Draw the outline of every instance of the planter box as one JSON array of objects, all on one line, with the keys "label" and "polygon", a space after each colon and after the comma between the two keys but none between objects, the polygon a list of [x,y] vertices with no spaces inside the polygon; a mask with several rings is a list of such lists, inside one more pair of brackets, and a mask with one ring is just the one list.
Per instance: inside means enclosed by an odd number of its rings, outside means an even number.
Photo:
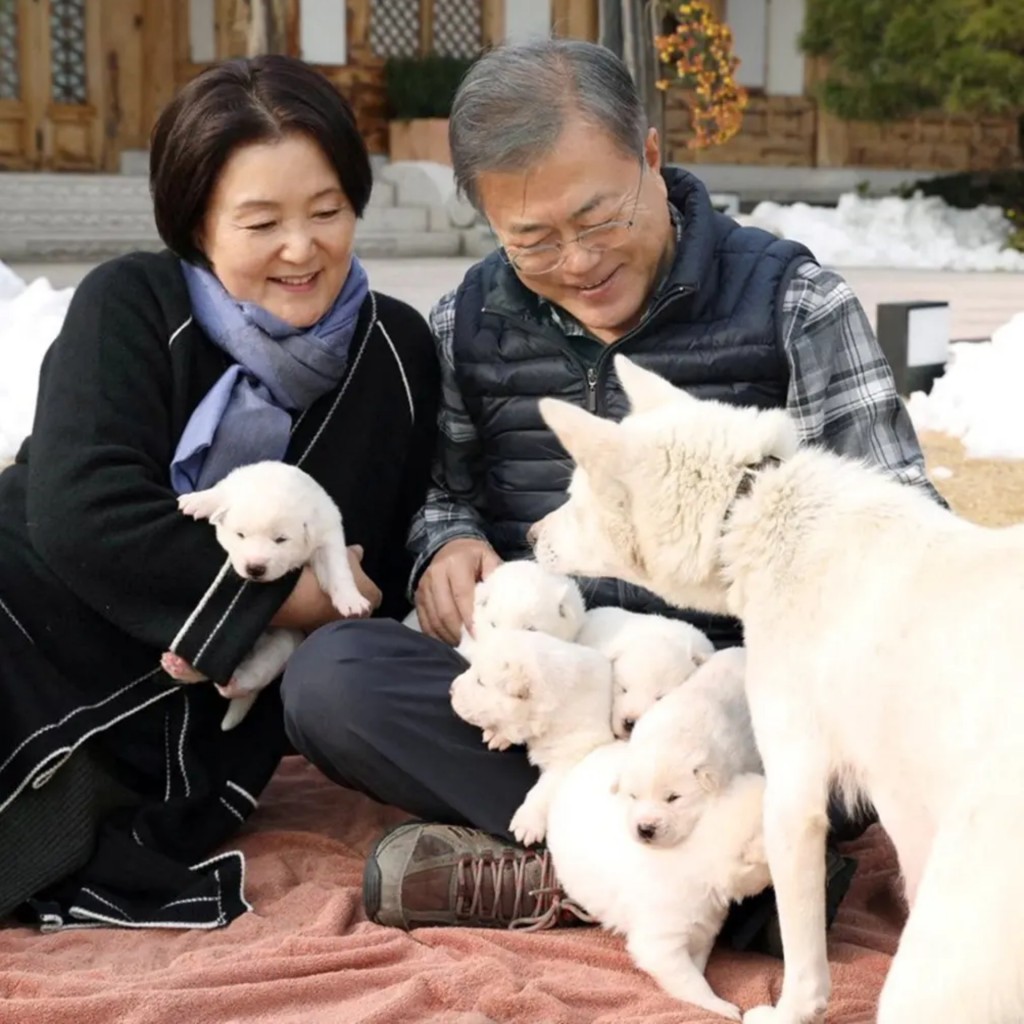
[{"label": "planter box", "polygon": [[444,118],[430,118],[428,119],[394,120],[389,122],[389,156],[392,161],[429,161],[451,166],[451,159],[448,141],[448,120]]}]

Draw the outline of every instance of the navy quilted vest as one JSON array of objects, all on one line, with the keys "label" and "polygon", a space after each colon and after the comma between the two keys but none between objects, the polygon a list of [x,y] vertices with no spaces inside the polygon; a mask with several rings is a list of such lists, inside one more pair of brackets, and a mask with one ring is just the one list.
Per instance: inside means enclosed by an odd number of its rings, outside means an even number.
[{"label": "navy quilted vest", "polygon": [[[671,168],[665,172],[670,200],[683,216],[682,251],[652,311],[639,327],[603,351],[595,367],[588,367],[559,332],[541,320],[536,298],[495,253],[471,269],[459,290],[456,308],[454,358],[459,389],[481,438],[488,534],[495,549],[506,559],[528,555],[527,527],[563,502],[571,463],[538,414],[537,398],[555,396],[617,420],[627,413],[626,401],[612,367],[611,356],[620,352],[699,397],[764,408],[785,406],[789,367],[778,335],[782,298],[795,266],[814,258],[805,247],[754,228],[743,228],[713,209],[703,184],[687,172]],[[586,586],[588,605],[617,604],[637,610],[680,615],[646,592],[612,580]],[[690,614],[683,616],[708,632],[719,646],[739,642],[738,624],[728,620]]]}]

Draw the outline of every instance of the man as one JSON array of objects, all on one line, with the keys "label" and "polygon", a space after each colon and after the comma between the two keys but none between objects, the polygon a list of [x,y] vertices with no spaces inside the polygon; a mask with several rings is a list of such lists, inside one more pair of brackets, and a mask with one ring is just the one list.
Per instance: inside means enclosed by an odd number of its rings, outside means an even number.
[{"label": "man", "polygon": [[[488,220],[503,248],[471,269],[458,289],[439,302],[430,315],[442,366],[444,400],[434,488],[412,527],[409,542],[417,558],[412,584],[422,635],[388,620],[340,623],[315,633],[293,657],[282,688],[287,726],[293,745],[335,780],[419,816],[382,837],[367,866],[364,896],[370,918],[388,924],[556,924],[568,909],[543,850],[522,851],[509,840],[508,822],[536,777],[522,750],[488,752],[477,731],[457,719],[449,707],[448,687],[465,664],[452,648],[471,619],[473,587],[504,559],[528,557],[527,528],[563,501],[570,463],[539,417],[536,399],[555,395],[617,419],[627,411],[610,358],[618,350],[700,397],[789,410],[805,439],[876,463],[909,485],[929,488],[918,443],[862,308],[840,276],[820,268],[808,250],[715,213],[699,180],[678,169],[662,169],[660,148],[625,66],[606,49],[579,41],[553,40],[493,50],[473,66],[460,87],[451,113],[450,146],[458,185]],[[737,622],[668,609],[646,592],[606,579],[585,584],[587,602],[681,615],[706,630],[718,647],[742,642]],[[832,910],[849,879],[850,865],[833,858]],[[730,925],[736,945],[749,945],[758,926],[749,916]],[[843,823],[846,835],[862,830],[864,823]]]}]

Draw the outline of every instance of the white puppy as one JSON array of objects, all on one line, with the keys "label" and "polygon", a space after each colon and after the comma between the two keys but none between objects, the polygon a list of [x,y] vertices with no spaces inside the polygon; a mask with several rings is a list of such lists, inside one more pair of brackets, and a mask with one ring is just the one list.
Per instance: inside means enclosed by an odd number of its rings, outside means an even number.
[{"label": "white puppy", "polygon": [[731,901],[759,892],[770,884],[761,836],[763,778],[755,775],[741,776],[708,797],[705,814],[687,840],[670,849],[656,849],[633,841],[626,823],[625,805],[611,794],[628,746],[614,739],[609,726],[611,673],[607,659],[594,650],[534,633],[495,631],[479,643],[476,660],[452,685],[452,708],[471,724],[500,731],[527,745],[530,761],[542,769],[541,777],[511,821],[514,834],[527,844],[546,834],[556,873],[567,895],[608,928],[625,934],[632,958],[674,996],[738,1021],[738,1008],[716,996],[702,975],[707,959]]},{"label": "white puppy", "polygon": [[642,614],[615,607],[602,607],[589,610],[576,637],[577,642],[597,649],[611,660],[613,668],[613,695],[612,722],[615,735],[627,739],[637,721],[654,703],[686,681],[714,652],[714,646],[704,633],[688,623],[653,614]]},{"label": "white puppy", "polygon": [[[550,572],[531,560],[517,560],[502,563],[474,588],[473,637],[464,626],[457,651],[468,660],[472,660],[477,640],[496,629],[538,631],[567,641],[575,638],[584,621],[585,607],[578,585],[570,577]],[[490,749],[506,750],[513,742],[506,737],[485,729],[482,738]]]},{"label": "white puppy", "polygon": [[[217,540],[227,553],[234,572],[252,582],[271,582],[308,563],[323,589],[341,614],[354,617],[369,613],[370,603],[358,590],[349,564],[341,515],[326,490],[297,466],[267,460],[235,469],[212,488],[179,496],[179,510],[196,519],[207,519],[215,526]],[[304,635],[292,629],[270,628],[258,639],[252,651],[237,668],[225,691],[243,693],[232,698],[221,727],[226,731],[239,723],[253,704],[259,691],[277,677]],[[176,678],[185,667],[181,658],[169,651],[161,658],[164,670]]]},{"label": "white puppy", "polygon": [[534,631],[491,629],[477,642],[471,666],[454,680],[450,691],[453,710],[466,721],[513,744],[527,744],[529,761],[540,769],[542,774],[509,824],[514,835],[527,846],[544,838],[549,800],[562,774],[590,751],[613,740],[610,725],[611,691],[611,666],[607,659],[597,651]]},{"label": "white puppy", "polygon": [[503,563],[493,570],[486,579],[475,585],[473,607],[473,638],[464,629],[458,650],[468,659],[472,658],[474,641],[493,629],[517,629],[542,632],[565,640],[575,639],[584,621],[585,607],[578,585],[570,577],[550,572],[531,560],[516,560]]},{"label": "white puppy", "polygon": [[686,684],[668,695],[640,718],[627,746],[619,790],[629,802],[629,823],[635,838],[652,846],[671,847],[689,835],[712,795],[721,792],[737,774],[762,772],[761,760],[756,749],[745,692],[745,653],[741,647],[718,651],[693,674]]},{"label": "white puppy", "polygon": [[911,912],[879,1001],[877,1024],[966,1021],[972,1024],[1014,1024],[1024,1018],[1024,935],[1019,922],[1024,880],[1017,861],[1024,820],[1024,634],[1019,627],[1024,593],[1024,528],[989,529],[965,522],[931,500],[921,489],[900,484],[879,471],[816,448],[797,451],[796,428],[785,414],[697,401],[620,357],[615,366],[635,412],[616,425],[561,403],[542,402],[543,414],[577,462],[569,501],[531,530],[540,560],[558,572],[614,574],[647,587],[677,605],[732,613],[742,619],[748,657],[747,692],[757,743],[766,768],[765,840],[778,900],[787,971],[778,1005],[749,1011],[747,1024],[809,1024],[825,1013],[830,989],[825,937],[824,855],[830,781],[872,801],[898,852]]}]

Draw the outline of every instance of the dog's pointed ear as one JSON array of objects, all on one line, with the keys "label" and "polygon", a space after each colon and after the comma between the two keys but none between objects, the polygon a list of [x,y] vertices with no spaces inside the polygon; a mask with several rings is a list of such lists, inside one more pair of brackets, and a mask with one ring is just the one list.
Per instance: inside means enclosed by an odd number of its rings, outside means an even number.
[{"label": "dog's pointed ear", "polygon": [[227,504],[223,504],[213,511],[209,517],[209,522],[213,525],[219,525],[223,520],[229,511],[229,507]]},{"label": "dog's pointed ear", "polygon": [[542,417],[575,462],[588,470],[601,466],[616,472],[617,453],[621,427],[615,422],[601,418],[569,403],[555,399],[545,398],[540,400],[539,407]]},{"label": "dog's pointed ear", "polygon": [[719,788],[719,784],[717,775],[709,765],[704,764],[694,768],[693,773],[696,780],[701,789],[708,793],[715,793]]},{"label": "dog's pointed ear", "polygon": [[644,369],[623,355],[617,355],[613,360],[616,373],[630,403],[631,413],[642,413],[670,403],[692,400],[687,393],[677,388],[659,375]]},{"label": "dog's pointed ear", "polygon": [[528,670],[521,664],[515,664],[506,661],[502,669],[502,679],[504,692],[509,696],[515,699],[525,700],[531,695],[531,682]]}]

